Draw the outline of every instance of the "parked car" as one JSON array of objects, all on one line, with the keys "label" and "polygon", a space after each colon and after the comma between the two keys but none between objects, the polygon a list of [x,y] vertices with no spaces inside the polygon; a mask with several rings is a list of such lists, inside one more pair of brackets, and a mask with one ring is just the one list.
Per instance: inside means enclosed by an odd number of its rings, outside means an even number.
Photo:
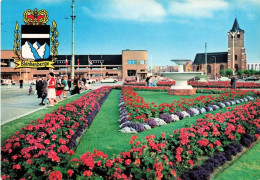
[{"label": "parked car", "polygon": [[31,80],[33,81],[29,81],[29,84],[34,85],[36,85],[36,80]]},{"label": "parked car", "polygon": [[103,79],[99,82],[104,83],[114,83],[119,82],[117,81],[119,80],[110,78],[106,78],[104,79]]},{"label": "parked car", "polygon": [[94,79],[88,79],[87,78],[86,83],[91,84],[97,83],[96,82],[96,80]]},{"label": "parked car", "polygon": [[[8,85],[8,82],[11,80],[9,79],[1,79],[1,85]],[[12,85],[15,85],[15,83],[12,79],[11,81]]]},{"label": "parked car", "polygon": [[258,81],[260,80],[256,77],[248,77],[243,79],[245,80],[243,81]]}]

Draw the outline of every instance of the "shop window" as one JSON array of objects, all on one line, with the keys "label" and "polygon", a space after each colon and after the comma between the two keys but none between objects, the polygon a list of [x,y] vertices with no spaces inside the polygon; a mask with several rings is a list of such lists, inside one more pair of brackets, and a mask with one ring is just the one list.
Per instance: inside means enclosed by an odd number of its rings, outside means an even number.
[{"label": "shop window", "polygon": [[127,76],[136,76],[136,70],[127,70]]}]

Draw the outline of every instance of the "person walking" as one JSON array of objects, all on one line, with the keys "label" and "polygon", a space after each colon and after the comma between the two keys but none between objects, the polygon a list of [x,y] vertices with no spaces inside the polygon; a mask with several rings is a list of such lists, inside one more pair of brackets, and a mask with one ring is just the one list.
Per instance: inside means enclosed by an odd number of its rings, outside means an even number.
[{"label": "person walking", "polygon": [[71,78],[69,74],[68,81],[67,79],[68,83],[69,91],[71,90]]},{"label": "person walking", "polygon": [[28,95],[31,95],[32,93],[32,89],[33,91],[32,86],[30,86],[29,89]]},{"label": "person walking", "polygon": [[157,76],[155,76],[154,79],[154,87],[157,87]]},{"label": "person walking", "polygon": [[41,79],[39,78],[41,77],[37,77],[36,84],[36,89],[38,97],[39,98],[43,97],[42,96],[42,91],[43,83]]},{"label": "person walking", "polygon": [[66,98],[66,93],[69,89],[67,81],[67,76],[63,76],[62,81],[63,82],[61,82],[64,87],[63,93],[63,97]]},{"label": "person walking", "polygon": [[54,106],[53,103],[54,103],[54,99],[56,99],[55,83],[55,80],[54,75],[51,71],[48,75],[49,79],[47,83],[48,91],[47,90],[48,97],[50,104],[50,106]]},{"label": "person walking", "polygon": [[11,79],[8,79],[8,89],[11,89],[12,81]]},{"label": "person walking", "polygon": [[153,86],[152,81],[152,76],[150,76],[149,81],[149,87],[152,87]]},{"label": "person walking", "polygon": [[231,87],[232,89],[236,89],[236,79],[235,75],[232,75],[231,82]]},{"label": "person walking", "polygon": [[149,86],[149,81],[150,77],[147,76],[146,81],[145,79],[146,85],[147,86]]},{"label": "person walking", "polygon": [[23,79],[21,79],[19,80],[20,86],[21,90],[23,87]]},{"label": "person walking", "polygon": [[44,102],[47,96],[48,91],[47,88],[47,84],[48,84],[46,80],[45,79],[44,77],[42,81],[43,82],[42,91],[42,100],[40,104],[38,105],[45,105],[45,103]]}]

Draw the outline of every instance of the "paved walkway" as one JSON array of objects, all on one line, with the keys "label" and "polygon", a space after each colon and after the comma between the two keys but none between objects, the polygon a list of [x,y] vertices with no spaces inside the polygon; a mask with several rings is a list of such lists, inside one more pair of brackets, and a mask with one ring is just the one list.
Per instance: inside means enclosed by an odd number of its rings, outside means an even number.
[{"label": "paved walkway", "polygon": [[[37,94],[35,95],[28,95],[29,85],[24,85],[23,89],[20,89],[19,85],[13,85],[10,90],[7,86],[1,86],[1,124],[11,121],[18,118],[34,112],[38,110],[47,107],[39,105],[40,101],[41,103],[41,98],[37,98]],[[102,84],[98,82],[92,85],[92,89],[96,89],[102,86],[107,85],[119,85],[123,82],[119,82],[115,84],[113,83],[102,83]],[[34,92],[35,89],[35,85],[32,85],[33,89]],[[68,91],[68,95],[70,94]]]}]

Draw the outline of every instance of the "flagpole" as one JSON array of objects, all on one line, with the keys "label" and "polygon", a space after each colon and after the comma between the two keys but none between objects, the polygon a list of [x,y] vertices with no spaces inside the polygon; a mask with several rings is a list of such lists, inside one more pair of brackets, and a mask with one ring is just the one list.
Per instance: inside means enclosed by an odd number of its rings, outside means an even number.
[{"label": "flagpole", "polygon": [[101,79],[103,79],[102,68],[102,52],[101,55]]},{"label": "flagpole", "polygon": [[88,59],[89,69],[88,67],[89,71],[89,76],[88,74],[89,77],[89,81],[90,79],[90,64],[89,60],[89,56],[88,54]]},{"label": "flagpole", "polygon": [[67,55],[66,57],[66,77],[67,75],[67,64],[68,66]]}]

